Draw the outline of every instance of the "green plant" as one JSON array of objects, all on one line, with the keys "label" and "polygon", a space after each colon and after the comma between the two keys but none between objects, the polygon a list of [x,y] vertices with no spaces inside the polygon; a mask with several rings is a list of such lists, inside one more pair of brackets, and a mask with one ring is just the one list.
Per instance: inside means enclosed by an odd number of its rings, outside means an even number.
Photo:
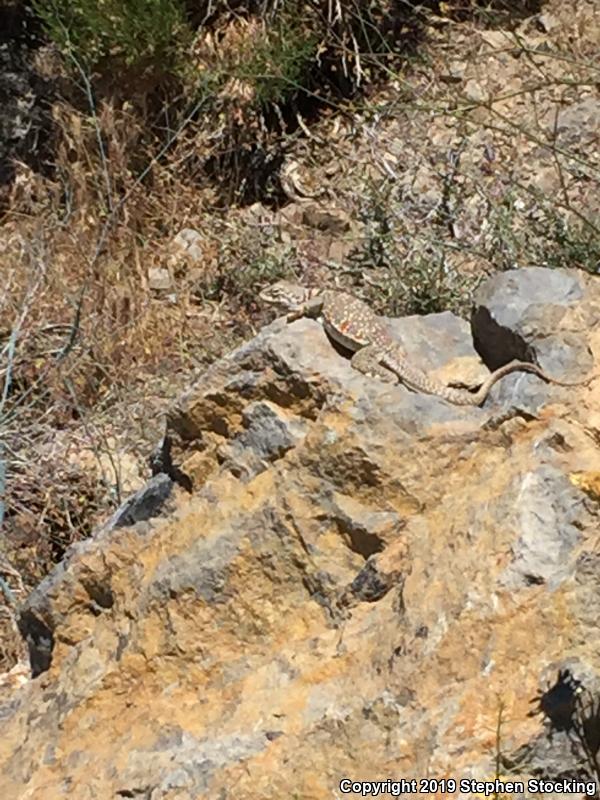
[{"label": "green plant", "polygon": [[364,235],[361,247],[353,254],[355,260],[371,267],[382,267],[389,268],[394,261],[395,253],[395,240],[394,219],[390,209],[391,193],[389,189],[378,192],[372,188],[365,201],[360,206],[359,217],[364,226]]},{"label": "green plant", "polygon": [[200,282],[196,284],[196,291],[207,299],[215,301],[229,300],[235,308],[254,308],[258,291],[265,285],[280,279],[291,277],[297,262],[297,255],[294,248],[273,240],[272,234],[267,230],[239,225],[230,225],[225,228],[220,237],[213,270]]},{"label": "green plant", "polygon": [[253,42],[245,52],[236,70],[236,77],[246,81],[253,87],[256,101],[260,106],[269,103],[282,103],[292,94],[305,87],[307,82],[309,69],[315,58],[318,42],[318,38],[315,32],[304,28],[299,21],[286,12],[271,26],[265,27],[263,35],[257,42]]},{"label": "green plant", "polygon": [[453,267],[443,240],[435,237],[435,229],[418,239],[407,230],[404,198],[389,182],[379,186],[372,185],[361,204],[359,215],[364,228],[360,243],[350,256],[350,270],[359,294],[379,313],[392,316],[435,313],[447,310],[464,316],[468,314],[473,292],[481,277],[462,273]]},{"label": "green plant", "polygon": [[384,290],[387,297],[387,312],[393,315],[408,314],[424,314],[437,313],[447,310],[466,317],[471,305],[473,293],[481,278],[462,274],[453,268],[441,249],[433,249],[407,260],[402,264],[396,264],[389,270],[387,279],[384,283]]},{"label": "green plant", "polygon": [[600,271],[600,228],[585,227],[576,224],[572,224],[555,212],[546,215],[545,221],[547,228],[549,241],[545,261],[545,266],[559,268],[578,267],[597,275]]},{"label": "green plant", "polygon": [[600,225],[589,221],[579,222],[562,213],[549,199],[542,196],[536,197],[533,207],[526,211],[520,210],[514,194],[509,194],[502,204],[491,210],[490,217],[491,238],[487,255],[492,265],[498,270],[512,269],[525,264],[544,266],[550,268],[579,268],[596,275],[600,270]]},{"label": "green plant", "polygon": [[51,40],[63,51],[89,69],[110,58],[111,68],[115,69],[115,60],[128,67],[164,72],[176,69],[181,50],[189,38],[190,32],[185,20],[183,3],[179,0],[59,0],[32,0],[34,10],[42,21]]}]

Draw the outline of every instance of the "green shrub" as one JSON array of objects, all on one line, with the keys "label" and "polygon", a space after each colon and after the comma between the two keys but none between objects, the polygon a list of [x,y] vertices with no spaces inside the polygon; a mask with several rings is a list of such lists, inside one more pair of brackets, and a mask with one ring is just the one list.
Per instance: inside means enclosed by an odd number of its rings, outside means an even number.
[{"label": "green shrub", "polygon": [[284,102],[289,96],[306,85],[307,75],[316,55],[319,38],[315,32],[304,28],[299,20],[285,14],[279,18],[273,28],[267,27],[263,35],[244,56],[236,70],[236,76],[247,81],[253,86],[256,100],[259,105]]},{"label": "green shrub", "polygon": [[88,68],[93,67],[110,58],[112,62],[111,69],[117,68],[119,62],[127,67],[167,73],[177,68],[180,53],[191,33],[186,22],[182,0],[32,0],[34,10],[42,21],[51,40],[63,51],[71,55]]},{"label": "green shrub", "polygon": [[530,264],[555,268],[580,268],[592,274],[600,273],[600,219],[579,219],[574,215],[569,216],[565,210],[557,207],[552,199],[536,193],[531,209],[518,212],[516,206],[516,193],[507,196],[501,204],[491,210],[489,217],[492,239],[487,255],[492,266],[497,270],[512,269],[519,265]]}]

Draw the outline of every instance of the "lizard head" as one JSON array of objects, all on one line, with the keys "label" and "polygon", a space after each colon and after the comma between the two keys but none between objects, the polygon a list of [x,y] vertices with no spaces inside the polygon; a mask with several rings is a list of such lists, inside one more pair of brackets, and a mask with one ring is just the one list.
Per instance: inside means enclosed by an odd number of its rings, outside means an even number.
[{"label": "lizard head", "polygon": [[303,287],[288,281],[283,280],[267,287],[261,291],[259,297],[264,302],[289,311],[298,309],[304,303],[309,299],[310,293]]}]

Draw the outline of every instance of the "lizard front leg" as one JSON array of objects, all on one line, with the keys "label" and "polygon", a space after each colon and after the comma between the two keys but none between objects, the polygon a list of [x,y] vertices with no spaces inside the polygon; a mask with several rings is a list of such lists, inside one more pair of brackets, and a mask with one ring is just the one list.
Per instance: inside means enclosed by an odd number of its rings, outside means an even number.
[{"label": "lizard front leg", "polygon": [[376,353],[376,348],[372,345],[368,345],[355,352],[351,359],[351,366],[356,370],[368,376],[375,377],[382,381],[389,383],[398,383],[398,377],[393,372],[379,363]]},{"label": "lizard front leg", "polygon": [[304,317],[317,318],[321,314],[323,306],[323,299],[319,297],[315,297],[310,299],[286,315],[286,319],[288,323]]}]

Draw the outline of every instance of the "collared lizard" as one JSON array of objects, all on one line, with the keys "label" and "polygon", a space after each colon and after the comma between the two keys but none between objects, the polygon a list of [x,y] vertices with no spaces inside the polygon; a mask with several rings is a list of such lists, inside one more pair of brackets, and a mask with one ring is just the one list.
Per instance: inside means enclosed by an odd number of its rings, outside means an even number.
[{"label": "collared lizard", "polygon": [[354,353],[351,360],[352,367],[362,373],[375,376],[384,381],[400,381],[411,389],[440,397],[456,405],[478,406],[483,404],[492,386],[503,377],[515,371],[522,371],[532,373],[549,383],[565,387],[584,385],[590,382],[594,376],[580,382],[568,383],[550,377],[539,367],[533,363],[514,360],[491,373],[476,392],[450,387],[430,377],[426,373],[409,363],[400,344],[393,339],[382,320],[363,302],[344,292],[304,287],[287,281],[280,281],[260,292],[260,300],[287,310],[288,323],[305,316],[320,319],[325,330],[332,339]]}]

